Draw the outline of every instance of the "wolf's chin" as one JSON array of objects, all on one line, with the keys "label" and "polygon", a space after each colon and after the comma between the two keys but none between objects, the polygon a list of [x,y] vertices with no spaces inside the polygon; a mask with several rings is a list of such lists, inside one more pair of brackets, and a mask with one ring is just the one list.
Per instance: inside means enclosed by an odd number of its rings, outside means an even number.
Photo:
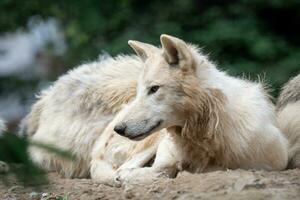
[{"label": "wolf's chin", "polygon": [[127,136],[130,140],[139,141],[147,137],[153,133],[158,130],[159,126],[162,124],[163,120],[159,120],[156,124],[150,127],[146,132],[133,136]]}]

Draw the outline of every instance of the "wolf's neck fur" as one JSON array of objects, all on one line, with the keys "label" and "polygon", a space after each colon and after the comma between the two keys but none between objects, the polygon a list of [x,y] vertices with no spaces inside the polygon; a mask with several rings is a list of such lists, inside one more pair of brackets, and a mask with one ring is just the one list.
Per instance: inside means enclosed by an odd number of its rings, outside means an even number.
[{"label": "wolf's neck fur", "polygon": [[[185,96],[184,102],[179,109],[183,112],[187,119],[183,127],[170,129],[171,132],[175,132],[174,137],[187,154],[190,152],[196,152],[195,155],[188,155],[188,157],[194,157],[194,166],[190,165],[189,167],[191,171],[202,171],[209,165],[228,166],[230,161],[232,167],[233,160],[236,160],[235,152],[230,149],[234,147],[225,146],[228,144],[235,144],[230,141],[232,136],[229,136],[227,128],[233,126],[233,116],[231,116],[231,100],[234,95],[234,92],[238,92],[242,80],[233,78],[220,71],[203,56],[198,56],[196,61],[198,65],[197,76],[189,76],[183,84]],[[222,163],[218,163],[218,160],[222,160]],[[195,149],[199,149],[199,151],[195,151]],[[221,157],[224,159],[217,159]]]}]

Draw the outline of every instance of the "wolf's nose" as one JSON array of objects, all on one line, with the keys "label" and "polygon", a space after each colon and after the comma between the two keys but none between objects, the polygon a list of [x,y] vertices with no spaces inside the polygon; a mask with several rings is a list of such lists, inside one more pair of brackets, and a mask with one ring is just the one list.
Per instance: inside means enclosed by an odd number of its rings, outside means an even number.
[{"label": "wolf's nose", "polygon": [[119,124],[114,127],[114,131],[118,133],[119,135],[124,136],[125,135],[126,125],[125,123],[120,123],[122,124]]}]

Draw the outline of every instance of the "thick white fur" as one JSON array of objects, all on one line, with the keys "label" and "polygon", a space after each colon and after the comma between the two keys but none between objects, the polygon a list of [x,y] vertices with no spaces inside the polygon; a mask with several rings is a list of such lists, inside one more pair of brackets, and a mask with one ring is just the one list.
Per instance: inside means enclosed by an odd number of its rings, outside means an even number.
[{"label": "thick white fur", "polygon": [[[162,175],[172,176],[174,171],[183,170],[194,172],[201,172],[217,169],[235,168],[274,170],[282,170],[286,168],[288,160],[287,156],[288,142],[277,126],[274,107],[260,83],[255,83],[232,77],[219,70],[193,46],[189,45],[178,39],[163,34],[162,39],[163,51],[147,52],[147,47],[143,48],[148,58],[145,63],[145,69],[138,85],[137,97],[123,112],[127,113],[118,121],[127,125],[128,132],[124,134],[129,138],[136,135],[134,127],[142,121],[163,119],[163,123],[155,131],[166,127],[169,133],[159,145],[153,167],[127,170],[119,172],[120,179],[126,182],[133,182],[141,177],[145,179]],[[199,127],[199,123],[206,123],[202,121],[190,122],[194,120],[190,115],[200,115],[203,110],[209,116],[207,124]],[[151,97],[147,96],[147,88],[152,85],[161,85],[161,90]],[[144,47],[138,43],[131,42],[131,46],[138,52]],[[194,109],[186,116],[180,112],[190,106]],[[182,94],[181,88],[191,91]],[[166,63],[172,63],[177,60],[175,67]],[[179,104],[183,105],[178,109],[172,110]],[[186,99],[181,97],[185,95],[191,95]],[[182,83],[179,87],[176,82]],[[180,103],[187,100],[189,103]],[[203,134],[203,128],[207,128]],[[175,55],[180,58],[171,57]],[[139,125],[138,130],[142,132]],[[135,45],[140,45],[137,49]],[[209,121],[214,121],[211,125]]]},{"label": "thick white fur", "polygon": [[[112,185],[127,182],[141,182],[154,179],[159,176],[174,177],[178,171],[183,170],[194,172],[202,172],[216,169],[237,168],[250,169],[281,170],[286,168],[288,160],[287,156],[288,142],[277,127],[276,122],[274,108],[261,84],[237,78],[232,77],[219,70],[204,56],[194,46],[188,45],[179,39],[164,35],[162,41],[163,48],[159,49],[144,43],[131,42],[131,45],[146,63],[134,56],[122,56],[115,59],[111,58],[98,62],[86,64],[70,72],[61,78],[50,88],[42,93],[25,121],[26,131],[32,135],[32,140],[49,144],[70,151],[78,157],[76,161],[67,161],[35,147],[30,148],[32,159],[46,169],[59,171],[67,177],[85,177],[89,175],[96,181]],[[151,135],[140,141],[132,141],[116,134],[113,130],[115,126],[121,122],[128,122],[129,137],[142,132],[157,122],[158,118],[164,120],[158,127],[151,131]],[[165,84],[158,92],[150,97],[147,96],[148,86],[154,83]],[[209,117],[203,116],[207,121],[200,121],[201,125],[191,122],[194,118],[199,119],[202,107]],[[176,62],[176,56],[180,57],[179,68],[169,68],[169,63]],[[182,88],[189,91],[190,97],[185,97],[182,92]],[[177,48],[179,54],[174,54],[171,48]],[[188,107],[196,107],[201,104],[196,112]],[[150,161],[155,157],[152,166]],[[201,127],[206,128],[204,133]]]},{"label": "thick white fur", "polygon": [[[25,118],[24,125],[28,135],[32,135],[31,140],[35,142],[49,144],[61,149],[70,151],[77,157],[76,161],[71,162],[56,155],[48,153],[41,149],[33,146],[30,151],[33,160],[44,168],[51,170],[57,170],[67,177],[87,177],[89,174],[92,148],[96,140],[102,133],[114,116],[121,108],[123,104],[127,103],[135,94],[136,80],[141,70],[141,64],[138,58],[134,56],[120,56],[116,58],[107,58],[98,62],[85,64],[63,76],[48,89],[44,91],[39,95],[37,103],[33,106],[30,114]],[[123,93],[127,96],[122,97]]]},{"label": "thick white fur", "polygon": [[296,167],[300,168],[300,103],[299,101],[297,102],[292,102],[286,105],[282,110],[278,112],[278,118],[279,126],[283,132],[284,133],[285,133],[287,137],[290,142],[289,155],[289,166],[290,168],[294,168]]},{"label": "thick white fur", "polygon": [[277,102],[278,120],[279,126],[288,139],[290,143],[289,154],[289,168],[300,168],[300,74],[296,75],[298,76],[292,78],[288,83],[286,83],[282,90]]}]

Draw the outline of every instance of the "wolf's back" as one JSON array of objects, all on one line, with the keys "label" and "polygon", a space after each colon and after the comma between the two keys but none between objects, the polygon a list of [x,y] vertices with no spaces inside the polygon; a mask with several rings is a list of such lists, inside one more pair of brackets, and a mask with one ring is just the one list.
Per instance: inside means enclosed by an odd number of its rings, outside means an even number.
[{"label": "wolf's back", "polygon": [[279,97],[277,104],[278,120],[279,126],[288,139],[290,144],[289,151],[289,168],[300,168],[300,73],[299,75],[290,80],[283,88]]},{"label": "wolf's back", "polygon": [[29,114],[21,121],[19,129],[19,136],[26,136],[31,137],[37,130],[39,125],[40,115],[42,111],[43,108],[43,104],[40,99],[36,104],[33,105]]},{"label": "wolf's back", "polygon": [[297,75],[297,76],[293,78],[283,87],[277,102],[277,109],[280,110],[281,110],[288,105],[286,104],[298,102],[300,101],[300,74]]}]

